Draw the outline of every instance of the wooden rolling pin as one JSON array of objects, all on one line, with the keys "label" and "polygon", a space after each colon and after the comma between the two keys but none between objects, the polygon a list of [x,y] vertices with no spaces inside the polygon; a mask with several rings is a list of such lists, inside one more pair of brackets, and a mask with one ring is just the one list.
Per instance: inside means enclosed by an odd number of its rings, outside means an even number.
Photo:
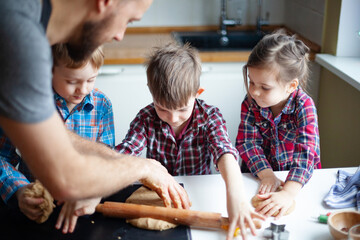
[{"label": "wooden rolling pin", "polygon": [[[219,228],[227,230],[229,223],[229,218],[222,217],[220,213],[216,213],[181,209],[153,206],[116,202],[104,202],[104,204],[99,204],[96,208],[96,212],[101,212],[104,216],[113,217],[132,219],[133,218],[143,218],[145,217],[163,220],[176,224],[187,225],[195,227],[204,228]],[[254,221],[256,228],[261,228],[261,223],[258,221]]]}]

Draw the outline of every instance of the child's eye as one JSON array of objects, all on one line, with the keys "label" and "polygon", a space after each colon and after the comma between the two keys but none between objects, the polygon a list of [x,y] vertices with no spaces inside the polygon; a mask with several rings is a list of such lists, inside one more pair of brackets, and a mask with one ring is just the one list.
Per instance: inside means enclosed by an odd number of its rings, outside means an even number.
[{"label": "child's eye", "polygon": [[68,84],[76,84],[76,82],[74,81],[67,81]]},{"label": "child's eye", "polygon": [[271,90],[271,88],[262,87],[263,90],[267,91]]}]

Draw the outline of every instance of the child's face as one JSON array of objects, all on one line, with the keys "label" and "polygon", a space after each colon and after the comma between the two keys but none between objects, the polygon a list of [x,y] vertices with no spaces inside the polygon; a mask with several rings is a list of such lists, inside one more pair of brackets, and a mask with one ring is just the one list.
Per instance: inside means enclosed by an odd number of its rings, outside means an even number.
[{"label": "child's face", "polygon": [[93,90],[96,78],[98,74],[98,70],[89,62],[87,65],[82,68],[76,69],[68,68],[61,64],[58,66],[54,66],[53,73],[53,82],[52,80],[54,90],[62,97],[64,98],[68,106],[74,106],[82,102],[85,96],[89,94]]},{"label": "child's face", "polygon": [[185,126],[192,113],[194,106],[195,100],[195,96],[193,96],[189,98],[188,103],[184,106],[174,110],[175,109],[168,109],[155,101],[154,102],[155,109],[157,114],[162,121],[166,122],[174,129],[178,129]]},{"label": "child's face", "polygon": [[284,83],[277,80],[275,71],[269,71],[271,70],[249,67],[248,66],[249,88],[249,92],[251,96],[256,102],[259,106],[263,108],[271,107],[283,107],[287,100],[293,90],[290,83]]}]

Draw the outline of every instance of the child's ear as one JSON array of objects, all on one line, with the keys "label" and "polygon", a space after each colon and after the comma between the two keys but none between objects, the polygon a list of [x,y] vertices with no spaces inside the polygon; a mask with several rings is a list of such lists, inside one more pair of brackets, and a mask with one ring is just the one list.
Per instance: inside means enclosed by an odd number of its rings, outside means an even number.
[{"label": "child's ear", "polygon": [[296,78],[292,80],[289,85],[288,89],[288,93],[290,93],[294,92],[297,88],[299,84],[299,80]]},{"label": "child's ear", "polygon": [[206,90],[204,88],[200,87],[197,92],[196,94],[196,98],[197,98]]}]

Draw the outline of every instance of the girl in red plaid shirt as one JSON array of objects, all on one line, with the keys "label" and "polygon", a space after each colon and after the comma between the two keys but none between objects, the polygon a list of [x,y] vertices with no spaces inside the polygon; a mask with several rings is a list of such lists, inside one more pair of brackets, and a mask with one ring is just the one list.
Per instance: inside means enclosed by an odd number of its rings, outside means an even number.
[{"label": "girl in red plaid shirt", "polygon": [[[248,93],[242,104],[241,113],[241,120],[236,141],[236,147],[242,160],[242,172],[250,172],[260,179],[260,184],[258,197],[264,200],[255,210],[269,217],[280,210],[276,218],[280,218],[290,207],[295,197],[305,183],[310,179],[314,168],[321,168],[318,125],[316,109],[313,100],[304,91],[308,77],[308,56],[309,48],[301,41],[292,36],[285,35],[281,30],[265,37],[256,45],[243,69],[245,83]],[[288,176],[284,182],[276,177],[273,171],[282,171],[289,170]],[[283,190],[276,191],[281,185]]]}]

